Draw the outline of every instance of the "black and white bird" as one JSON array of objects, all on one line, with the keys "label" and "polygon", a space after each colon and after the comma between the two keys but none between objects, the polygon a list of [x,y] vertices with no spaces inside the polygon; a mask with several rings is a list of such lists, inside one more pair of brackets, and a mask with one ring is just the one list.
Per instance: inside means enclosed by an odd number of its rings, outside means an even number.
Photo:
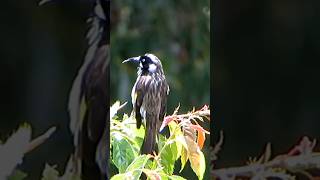
[{"label": "black and white bird", "polygon": [[133,112],[136,119],[136,123],[138,130],[143,122],[145,129],[145,135],[141,149],[141,154],[151,154],[154,152],[158,152],[157,143],[158,136],[160,124],[164,117],[166,112],[167,101],[167,97],[169,93],[169,86],[166,80],[164,72],[162,66],[161,62],[155,55],[151,54],[146,54],[141,56],[130,58],[122,62],[133,62],[139,64],[138,68],[137,77],[136,81],[132,89],[131,97],[132,97]]},{"label": "black and white bird", "polygon": [[109,39],[109,22],[110,0],[96,0],[92,17],[88,21],[90,28],[87,35],[88,45],[88,49],[82,65],[79,70],[71,89],[68,106],[70,118],[70,128],[74,138],[74,144],[75,148],[73,158],[74,173],[81,177],[84,180],[93,180],[108,179],[109,142],[109,131],[108,118],[109,97],[108,93],[109,83],[109,75],[108,70],[110,62]]}]

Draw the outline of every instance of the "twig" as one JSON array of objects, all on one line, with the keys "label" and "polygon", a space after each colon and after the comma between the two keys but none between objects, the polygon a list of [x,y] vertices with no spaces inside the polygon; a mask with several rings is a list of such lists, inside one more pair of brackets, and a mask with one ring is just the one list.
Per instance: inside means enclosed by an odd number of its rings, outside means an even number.
[{"label": "twig", "polygon": [[220,151],[224,140],[223,131],[220,131],[220,135],[219,139],[217,143],[213,148],[212,153],[213,154],[212,161],[215,161],[217,159],[217,155],[219,151]]},{"label": "twig", "polygon": [[210,115],[210,110],[206,110],[204,111],[200,111],[190,112],[186,114],[174,115],[170,115],[165,117],[165,119],[175,119],[179,120],[183,119],[188,118],[191,116],[205,116],[205,117]]}]

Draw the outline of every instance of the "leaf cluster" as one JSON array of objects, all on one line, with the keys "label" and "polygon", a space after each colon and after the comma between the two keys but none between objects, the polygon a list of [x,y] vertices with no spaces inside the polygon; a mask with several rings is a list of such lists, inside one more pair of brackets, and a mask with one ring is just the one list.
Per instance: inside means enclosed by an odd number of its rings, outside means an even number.
[{"label": "leaf cluster", "polygon": [[144,131],[143,127],[139,129],[136,128],[135,120],[133,116],[129,116],[125,113],[121,119],[115,113],[122,107],[118,101],[111,108],[112,115],[111,118],[111,144],[111,160],[118,170],[118,174],[113,176],[111,180],[124,179],[139,179],[143,173],[150,179],[186,179],[178,175],[174,175],[174,171],[176,166],[176,162],[180,161],[181,165],[180,173],[184,169],[185,165],[189,161],[192,169],[199,179],[202,179],[206,168],[205,165],[205,158],[201,150],[205,140],[205,134],[209,134],[209,132],[205,130],[199,125],[198,121],[204,121],[205,118],[209,120],[210,112],[208,106],[205,106],[199,110],[193,110],[185,114],[178,114],[179,106],[171,116],[165,117],[160,131],[167,126],[169,127],[169,138],[161,134],[159,136],[158,143],[159,153],[155,153],[146,155],[140,155],[139,152],[144,136]]}]

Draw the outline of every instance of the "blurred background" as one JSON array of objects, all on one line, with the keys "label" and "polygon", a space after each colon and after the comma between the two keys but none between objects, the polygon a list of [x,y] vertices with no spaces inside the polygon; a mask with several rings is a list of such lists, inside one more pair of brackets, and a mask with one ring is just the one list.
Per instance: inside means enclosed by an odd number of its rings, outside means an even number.
[{"label": "blurred background", "polygon": [[0,59],[1,98],[0,109],[1,118],[0,125],[0,139],[4,140],[23,122],[28,122],[32,127],[32,138],[36,137],[45,132],[49,127],[57,126],[56,133],[44,143],[26,155],[23,164],[19,168],[28,174],[27,179],[39,179],[44,168],[46,162],[52,165],[57,164],[58,170],[62,172],[72,150],[72,137],[69,128],[69,121],[67,107],[69,92],[71,88],[72,82],[82,62],[86,47],[86,42],[85,37],[88,27],[85,21],[90,14],[91,4],[85,1],[57,1],[51,2],[42,6],[38,6],[38,1],[26,1],[10,0],[1,2],[0,10],[0,14],[2,21],[0,24]]},{"label": "blurred background", "polygon": [[[267,142],[272,142],[272,156],[287,152],[305,135],[319,139],[320,135],[319,127],[320,123],[320,86],[319,82],[320,72],[319,66],[320,46],[319,1],[282,1],[277,0],[267,1],[256,1],[252,0],[240,1],[225,0],[223,1],[215,1],[212,11],[214,20],[213,27],[213,73],[213,94],[214,98],[213,102],[214,132],[224,129],[225,139],[222,149],[219,154],[219,159],[216,163],[216,168],[229,166],[244,165],[247,158],[261,155]],[[216,139],[218,133],[214,133]]]},{"label": "blurred background", "polygon": [[[209,0],[200,0],[196,1],[188,0],[161,0],[151,1],[143,0],[139,1],[129,0],[119,0],[111,2],[111,86],[111,104],[118,100],[122,102],[129,102],[122,111],[130,115],[132,109],[131,100],[131,90],[135,82],[137,75],[137,67],[132,64],[121,64],[122,61],[130,57],[142,55],[146,53],[154,53],[162,62],[165,74],[170,87],[170,94],[168,98],[168,106],[167,113],[172,114],[175,108],[181,103],[180,113],[185,113],[194,107],[199,109],[205,104],[210,104],[210,4]],[[197,179],[190,167],[190,165],[182,171],[183,176],[192,179]],[[209,146],[209,136],[205,149],[205,156],[209,158],[208,144]],[[204,128],[209,129],[209,122]],[[174,172],[178,174],[180,167]],[[209,178],[208,173],[204,179]]]}]

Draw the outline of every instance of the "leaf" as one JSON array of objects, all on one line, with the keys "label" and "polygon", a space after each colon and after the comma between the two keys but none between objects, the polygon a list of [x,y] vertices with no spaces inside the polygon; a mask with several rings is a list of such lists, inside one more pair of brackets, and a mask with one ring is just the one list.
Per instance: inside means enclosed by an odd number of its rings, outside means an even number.
[{"label": "leaf", "polygon": [[168,140],[164,146],[161,150],[160,155],[161,163],[164,167],[164,169],[163,169],[166,174],[172,175],[174,168],[175,161],[177,157],[177,148],[174,140]]},{"label": "leaf", "polygon": [[196,134],[196,130],[194,130],[194,129],[190,127],[191,123],[186,123],[183,127],[183,134],[186,139],[187,137],[194,141],[195,141],[197,137]]},{"label": "leaf", "polygon": [[127,168],[132,161],[133,161],[136,156],[135,150],[134,149],[130,143],[124,138],[120,137],[120,139],[116,138],[114,138],[112,146],[113,146],[112,160],[115,165],[118,169],[120,173],[124,173]]},{"label": "leaf", "polygon": [[205,170],[205,159],[203,154],[199,147],[197,146],[196,142],[195,142],[189,137],[187,137],[185,138],[188,145],[188,155],[191,166],[191,167],[198,177],[201,180],[203,179],[203,177]]},{"label": "leaf", "polygon": [[161,175],[160,176],[159,172],[155,171],[155,170],[143,169],[143,171],[146,175],[146,176],[152,180],[162,180]]},{"label": "leaf", "polygon": [[197,141],[198,145],[200,148],[201,149],[202,149],[204,144],[205,138],[205,133],[200,131],[198,131],[198,137]]},{"label": "leaf", "polygon": [[175,115],[177,114],[180,107],[180,102],[179,104],[175,110],[174,111],[173,115],[164,117],[164,118],[160,127],[159,131],[160,133],[163,129],[165,127],[172,121],[175,119]]},{"label": "leaf", "polygon": [[125,174],[119,174],[113,176],[113,178],[112,176],[110,180],[130,180],[133,178],[129,178],[128,175],[129,174],[123,173]]},{"label": "leaf", "polygon": [[185,165],[188,159],[188,153],[186,149],[184,148],[183,147],[181,154],[181,168],[179,172],[181,173],[184,168]]},{"label": "leaf", "polygon": [[180,176],[174,175],[168,177],[170,178],[168,179],[173,180],[186,180],[186,179]]},{"label": "leaf", "polygon": [[[138,128],[140,129],[134,128],[135,139],[142,139],[143,140],[145,133],[145,129],[144,131],[143,125],[142,127]],[[142,145],[142,141],[141,144],[137,143],[140,145],[139,147]]]},{"label": "leaf", "polygon": [[110,119],[111,119],[116,115],[117,111],[123,107],[128,103],[126,101],[124,104],[120,105],[120,101],[116,101],[110,108]]},{"label": "leaf", "polygon": [[185,142],[183,138],[183,142],[180,142],[181,138],[179,138],[177,137],[183,137],[183,134],[181,130],[179,125],[175,122],[173,121],[169,123],[169,126],[170,134],[172,134],[172,137],[175,142],[176,147],[177,151],[176,159],[174,160],[177,160],[181,155],[182,148],[182,144],[181,143]]},{"label": "leaf", "polygon": [[198,131],[208,133],[206,134],[210,134],[211,133],[207,131],[202,127],[198,124],[197,125],[191,124],[189,124],[190,127]]},{"label": "leaf", "polygon": [[162,180],[186,180],[186,179],[180,176],[176,175],[170,175],[166,174],[162,171],[158,173],[160,175],[161,179]]},{"label": "leaf", "polygon": [[45,168],[42,174],[42,176],[41,180],[59,180],[59,173],[55,168],[55,166],[51,166],[47,164],[45,164]]},{"label": "leaf", "polygon": [[160,134],[159,133],[159,137],[158,146],[159,150],[163,149],[163,148],[166,143],[167,139],[164,135]]},{"label": "leaf", "polygon": [[18,169],[14,170],[12,174],[8,177],[8,180],[22,180],[26,178],[27,176],[28,175],[24,172],[20,170],[16,170]]},{"label": "leaf", "polygon": [[163,132],[162,131],[168,124],[174,120],[174,116],[168,116],[164,117],[164,119],[160,127],[159,132]]},{"label": "leaf", "polygon": [[132,173],[133,179],[137,179],[141,176],[142,170],[145,166],[148,161],[152,156],[150,155],[141,155],[139,156],[133,160],[133,161],[128,167],[126,170],[126,172],[132,171]]}]

